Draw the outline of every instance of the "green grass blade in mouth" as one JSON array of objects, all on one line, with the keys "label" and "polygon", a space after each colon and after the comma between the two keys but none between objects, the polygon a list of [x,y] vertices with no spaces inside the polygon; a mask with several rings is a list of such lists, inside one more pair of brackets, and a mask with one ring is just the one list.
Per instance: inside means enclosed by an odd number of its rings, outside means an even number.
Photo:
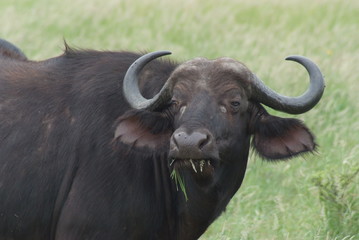
[{"label": "green grass blade in mouth", "polygon": [[173,170],[170,176],[171,176],[171,177],[175,182],[177,190],[178,192],[178,186],[179,186],[181,190],[184,194],[186,200],[187,202],[188,198],[186,191],[184,182],[180,174],[174,169]]}]

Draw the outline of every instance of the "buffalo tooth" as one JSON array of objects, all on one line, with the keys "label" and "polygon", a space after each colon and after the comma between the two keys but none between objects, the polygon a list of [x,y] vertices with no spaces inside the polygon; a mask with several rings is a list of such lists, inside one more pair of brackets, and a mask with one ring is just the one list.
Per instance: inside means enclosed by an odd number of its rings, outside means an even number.
[{"label": "buffalo tooth", "polygon": [[175,161],[175,159],[172,159],[171,163],[170,164],[171,167],[172,165]]},{"label": "buffalo tooth", "polygon": [[203,167],[205,163],[205,160],[201,160],[200,163],[200,171],[203,172]]},{"label": "buffalo tooth", "polygon": [[196,167],[195,166],[191,158],[190,160],[189,160],[192,166],[193,170],[197,173]]}]

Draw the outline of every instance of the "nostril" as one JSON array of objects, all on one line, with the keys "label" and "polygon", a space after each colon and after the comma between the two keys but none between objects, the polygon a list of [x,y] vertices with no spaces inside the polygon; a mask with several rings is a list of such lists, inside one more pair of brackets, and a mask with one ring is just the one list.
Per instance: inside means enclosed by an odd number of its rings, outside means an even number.
[{"label": "nostril", "polygon": [[210,139],[209,135],[204,135],[202,138],[198,139],[198,144],[197,144],[199,149],[201,149],[209,143],[209,139]]},{"label": "nostril", "polygon": [[194,146],[201,150],[207,145],[210,143],[211,139],[210,134],[209,134],[205,132],[193,132],[191,136],[193,143]]}]

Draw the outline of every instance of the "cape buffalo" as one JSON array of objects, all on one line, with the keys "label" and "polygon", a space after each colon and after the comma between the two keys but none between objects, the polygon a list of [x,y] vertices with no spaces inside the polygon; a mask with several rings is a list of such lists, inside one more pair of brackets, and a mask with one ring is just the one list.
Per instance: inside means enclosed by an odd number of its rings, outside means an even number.
[{"label": "cape buffalo", "polygon": [[229,58],[210,59],[198,58],[182,63],[156,59],[170,52],[162,51],[143,55],[130,52],[104,52],[89,50],[75,50],[67,47],[61,56],[38,62],[29,60],[13,45],[2,44],[0,55],[0,239],[22,240],[163,239],[185,240],[197,239],[222,212],[241,185],[246,169],[250,144],[262,158],[269,160],[287,159],[316,149],[315,137],[302,122],[296,119],[275,117],[269,114],[261,104],[279,111],[295,114],[303,113],[314,107],[320,99],[324,90],[324,82],[321,72],[315,64],[305,57],[293,56],[287,58],[303,65],[309,73],[310,87],[301,97],[284,97],[270,89],[242,63]]}]

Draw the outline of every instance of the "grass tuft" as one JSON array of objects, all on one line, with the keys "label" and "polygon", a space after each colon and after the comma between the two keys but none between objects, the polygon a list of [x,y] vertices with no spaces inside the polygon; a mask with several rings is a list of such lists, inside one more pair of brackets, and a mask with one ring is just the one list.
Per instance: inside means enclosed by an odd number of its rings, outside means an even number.
[{"label": "grass tuft", "polygon": [[346,169],[345,173],[338,173],[334,170],[328,171],[328,170],[319,172],[317,176],[313,177],[313,182],[318,189],[319,193],[319,198],[324,210],[326,226],[326,231],[332,238],[359,237],[358,231],[359,221],[359,197],[357,184],[359,180],[359,166]]},{"label": "grass tuft", "polygon": [[176,185],[177,191],[179,190],[178,186],[179,186],[185,197],[186,201],[188,201],[188,198],[185,186],[185,184],[181,176],[176,169],[173,169],[173,170],[170,176],[172,180],[173,179],[174,180]]}]

